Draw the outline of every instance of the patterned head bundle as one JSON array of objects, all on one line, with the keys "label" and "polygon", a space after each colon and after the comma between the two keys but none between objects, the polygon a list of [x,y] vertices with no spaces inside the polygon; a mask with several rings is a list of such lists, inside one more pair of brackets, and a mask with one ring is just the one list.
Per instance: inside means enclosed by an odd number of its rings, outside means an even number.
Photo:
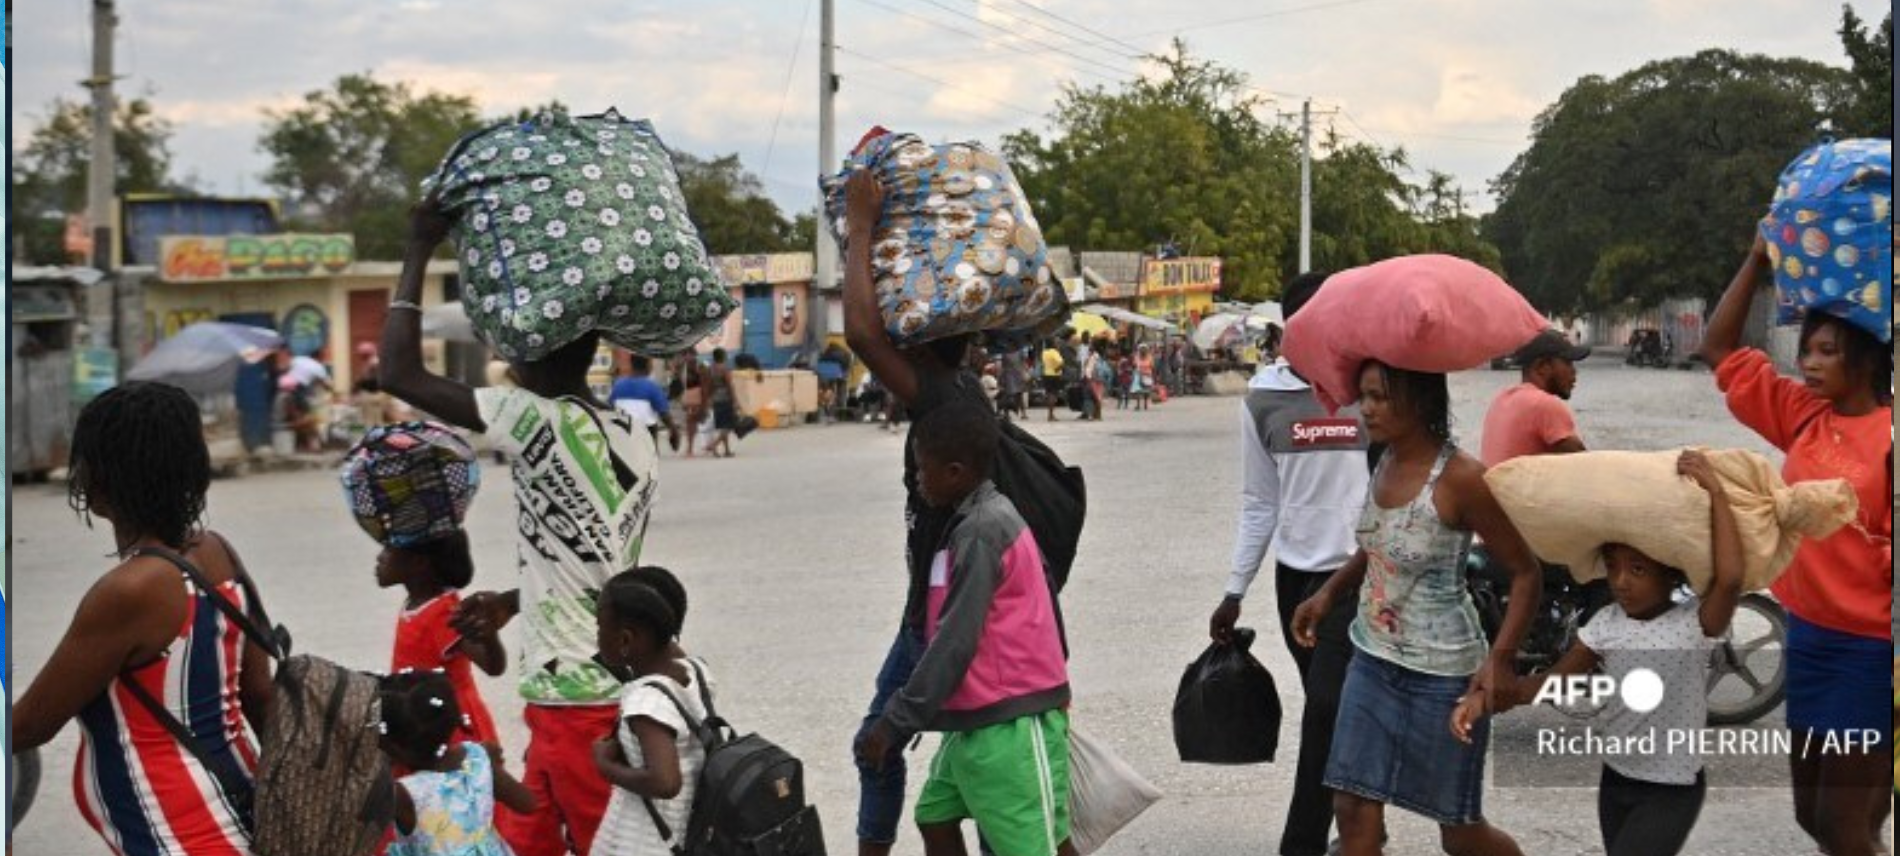
[{"label": "patterned head bundle", "polygon": [[348,454],[340,472],[346,499],[359,525],[374,539],[390,547],[409,547],[447,536],[459,529],[479,484],[479,470],[472,447],[448,427],[432,422],[409,422],[373,428]]},{"label": "patterned head bundle", "polygon": [[647,121],[628,120],[612,111],[592,116],[543,115],[529,122],[505,122],[464,137],[423,184],[456,219],[455,238],[463,286],[462,303],[476,332],[510,362],[538,361],[593,330],[614,345],[652,356],[668,356],[712,333],[737,306],[715,268],[688,211],[671,155]]},{"label": "patterned head bundle", "polygon": [[1891,340],[1893,260],[1891,140],[1881,139],[1852,139],[1821,144],[1803,153],[1782,172],[1769,213],[1759,224],[1775,272],[1780,322],[1792,324],[1811,311],[1840,317],[1886,342]]}]

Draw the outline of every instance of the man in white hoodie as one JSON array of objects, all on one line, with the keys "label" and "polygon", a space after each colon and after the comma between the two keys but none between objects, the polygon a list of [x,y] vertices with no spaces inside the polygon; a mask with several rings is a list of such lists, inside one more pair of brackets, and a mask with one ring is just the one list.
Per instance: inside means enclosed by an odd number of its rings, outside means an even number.
[{"label": "man in white hoodie", "polygon": [[[1355,526],[1364,506],[1370,479],[1366,434],[1355,409],[1329,415],[1306,382],[1281,358],[1256,372],[1241,410],[1244,467],[1241,510],[1232,569],[1223,600],[1210,619],[1210,635],[1218,642],[1229,642],[1244,599],[1271,544],[1275,553],[1275,593],[1283,638],[1297,665],[1306,696],[1301,721],[1301,743],[1293,795],[1278,852],[1284,856],[1321,856],[1328,852],[1328,832],[1333,820],[1332,793],[1322,782],[1340,695],[1353,648],[1347,633],[1358,598],[1340,598],[1318,628],[1319,643],[1311,649],[1296,644],[1290,634],[1293,612],[1356,553]],[[1326,275],[1308,272],[1289,282],[1280,302],[1289,319],[1317,293]]]}]

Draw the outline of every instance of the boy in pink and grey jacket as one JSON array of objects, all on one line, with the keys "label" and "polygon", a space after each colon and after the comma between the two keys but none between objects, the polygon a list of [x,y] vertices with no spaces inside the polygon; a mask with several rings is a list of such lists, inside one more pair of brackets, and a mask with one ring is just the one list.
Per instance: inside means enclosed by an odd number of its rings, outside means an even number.
[{"label": "boy in pink and grey jacket", "polygon": [[957,403],[940,408],[916,426],[914,451],[919,471],[919,492],[933,505],[957,509],[931,566],[926,615],[926,649],[907,685],[892,698],[858,750],[861,758],[874,763],[920,731],[946,732],[914,812],[929,854],[961,852],[959,822],[974,818],[996,856],[1056,856],[1073,852],[1069,845],[1067,704],[1070,697],[1060,620],[1039,547],[1015,506],[988,481],[999,438],[995,414]]}]

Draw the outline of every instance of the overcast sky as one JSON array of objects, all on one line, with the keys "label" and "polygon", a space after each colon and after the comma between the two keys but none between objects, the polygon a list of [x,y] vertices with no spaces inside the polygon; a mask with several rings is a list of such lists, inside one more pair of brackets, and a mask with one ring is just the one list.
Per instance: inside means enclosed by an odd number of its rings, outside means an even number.
[{"label": "overcast sky", "polygon": [[[970,0],[835,0],[842,88],[836,110],[840,154],[874,122],[935,138],[988,140],[1023,126],[1041,127],[1064,82],[1111,85],[1143,71],[1140,53],[1159,51],[1178,33],[1195,53],[1242,70],[1277,99],[1265,112],[1295,112],[1308,95],[1344,135],[1407,148],[1415,168],[1449,171],[1471,192],[1475,209],[1491,208],[1486,185],[1524,148],[1531,119],[1583,74],[1614,76],[1646,62],[1715,47],[1846,64],[1836,33],[1840,4],[1825,0]],[[372,71],[381,79],[474,96],[486,115],[558,98],[581,112],[616,105],[625,115],[650,117],[671,146],[702,155],[737,152],[785,208],[810,205],[817,168],[817,0],[119,0],[121,24],[116,43],[122,95],[147,94],[174,125],[174,170],[214,192],[262,194],[265,160],[255,148],[264,108],[289,106],[344,73]],[[89,3],[79,0],[34,0],[14,10],[13,127],[17,147],[55,96],[85,97],[77,83],[89,70]],[[1853,0],[1861,17],[1878,22],[1888,4]]]}]

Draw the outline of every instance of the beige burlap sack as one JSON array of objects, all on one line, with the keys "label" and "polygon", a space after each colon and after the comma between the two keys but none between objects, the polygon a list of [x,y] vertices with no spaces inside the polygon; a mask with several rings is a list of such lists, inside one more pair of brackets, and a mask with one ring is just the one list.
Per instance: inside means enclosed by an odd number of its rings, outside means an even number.
[{"label": "beige burlap sack", "polygon": [[[1518,457],[1486,472],[1486,480],[1495,496],[1535,553],[1546,562],[1568,566],[1575,579],[1585,582],[1605,577],[1600,548],[1609,543],[1626,543],[1658,561],[1683,570],[1697,592],[1706,592],[1712,576],[1712,537],[1709,495],[1690,479],[1675,472],[1680,452],[1602,452]],[[1726,491],[1742,539],[1744,592],[1766,588],[1787,568],[1802,537],[1824,538],[1855,519],[1858,499],[1845,479],[1785,484],[1767,458],[1749,451],[1716,450],[1706,452]]]}]

